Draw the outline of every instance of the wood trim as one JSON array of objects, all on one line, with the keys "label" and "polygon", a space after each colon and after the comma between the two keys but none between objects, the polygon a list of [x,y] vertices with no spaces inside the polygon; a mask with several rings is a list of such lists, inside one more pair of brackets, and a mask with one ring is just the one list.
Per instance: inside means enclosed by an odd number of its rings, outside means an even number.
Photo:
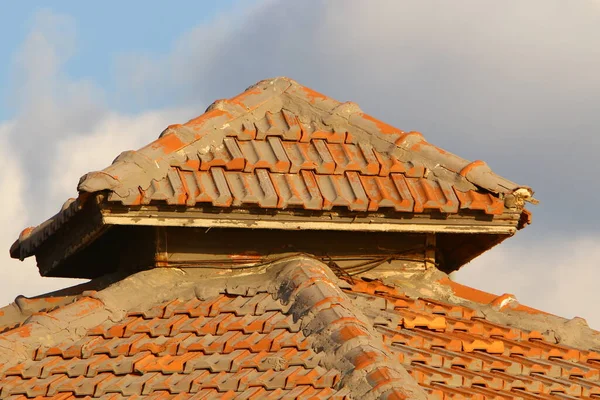
[{"label": "wood trim", "polygon": [[436,267],[436,233],[427,233],[425,240],[425,265],[427,269]]},{"label": "wood trim", "polygon": [[165,226],[157,226],[154,228],[155,232],[155,266],[160,267],[164,267],[168,266],[168,257],[169,255],[167,246],[168,240],[167,232]]},{"label": "wood trim", "polygon": [[74,255],[79,253],[90,246],[94,241],[106,233],[111,227],[105,224],[101,214],[96,204],[91,201],[87,201],[82,208],[71,217],[61,224],[56,224],[57,229],[51,233],[45,232],[46,237],[34,251],[39,271],[41,276],[56,276],[57,268]]},{"label": "wood trim", "polygon": [[476,225],[455,223],[451,224],[440,223],[434,224],[407,222],[345,222],[311,220],[307,221],[292,221],[280,220],[273,217],[266,218],[259,216],[253,216],[254,219],[244,218],[222,218],[187,214],[177,218],[172,218],[158,214],[149,216],[144,213],[129,213],[122,215],[103,212],[103,222],[108,225],[159,226],[199,227],[208,228],[237,228],[260,229],[307,230],[325,230],[391,232],[447,233],[476,233],[513,235],[516,231],[516,226],[488,224],[490,225]]}]

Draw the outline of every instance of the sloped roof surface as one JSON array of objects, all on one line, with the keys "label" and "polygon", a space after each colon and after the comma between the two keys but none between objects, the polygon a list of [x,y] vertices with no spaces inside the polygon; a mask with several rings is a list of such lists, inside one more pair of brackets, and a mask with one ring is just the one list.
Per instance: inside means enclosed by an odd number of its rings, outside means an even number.
[{"label": "sloped roof surface", "polygon": [[13,257],[23,258],[32,255],[36,247],[81,208],[89,193],[108,192],[108,201],[128,206],[165,205],[195,207],[210,206],[222,209],[240,208],[315,210],[319,211],[335,209],[357,212],[418,213],[458,214],[464,211],[477,213],[490,217],[505,213],[521,215],[524,199],[531,198],[531,191],[497,175],[482,161],[470,162],[428,143],[420,133],[402,131],[363,113],[355,103],[341,103],[309,89],[286,77],[260,82],[234,98],[217,101],[202,115],[182,125],[171,125],[156,140],[140,150],[123,152],[107,169],[85,175],[77,186],[81,196],[72,203],[66,203],[61,212],[38,227],[25,229],[11,251]]},{"label": "sloped roof surface", "polygon": [[253,205],[263,208],[281,208],[297,207],[312,210],[326,210],[338,206],[352,210],[373,211],[385,206],[403,212],[437,210],[446,213],[456,213],[460,209],[480,210],[488,214],[498,214],[504,211],[504,202],[496,195],[510,193],[519,186],[496,175],[481,160],[471,163],[431,145],[417,132],[404,132],[366,115],[353,103],[342,103],[317,93],[286,78],[260,82],[235,98],[216,102],[201,116],[183,125],[173,125],[163,132],[158,140],[138,151],[122,153],[109,168],[83,177],[79,185],[81,192],[111,191],[110,199],[129,205],[148,204],[152,202],[192,206],[198,203],[206,203],[221,207]]},{"label": "sloped roof surface", "polygon": [[510,295],[496,296],[457,285],[435,271],[385,284],[379,280],[337,279],[326,265],[310,258],[299,257],[274,263],[239,277],[206,278],[194,270],[157,269],[136,274],[102,290],[56,299],[62,305],[52,311],[38,311],[49,306],[47,300],[30,300],[19,318],[7,308],[1,309],[0,325],[7,329],[0,337],[0,398],[73,398],[78,395],[99,398],[143,397],[166,398],[335,398],[437,399],[488,398],[592,398],[600,396],[600,359],[598,334],[578,319],[568,321],[520,305]]}]

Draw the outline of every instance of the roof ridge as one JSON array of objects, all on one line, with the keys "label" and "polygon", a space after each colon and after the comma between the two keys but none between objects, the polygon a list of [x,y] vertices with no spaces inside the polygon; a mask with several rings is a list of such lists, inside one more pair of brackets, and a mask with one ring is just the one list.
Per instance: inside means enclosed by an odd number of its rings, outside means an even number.
[{"label": "roof ridge", "polygon": [[12,364],[22,362],[30,358],[32,353],[36,348],[54,343],[74,337],[82,337],[89,328],[97,325],[97,319],[109,319],[110,313],[101,301],[88,296],[84,296],[64,306],[48,312],[35,313],[26,319],[23,324],[0,334],[0,366],[5,368]]},{"label": "roof ridge", "polygon": [[101,290],[126,277],[124,272],[109,274],[81,283],[31,297],[27,297],[23,295],[18,295],[12,303],[0,308],[0,334],[20,326],[32,315],[44,312],[47,313],[76,301],[83,296]]},{"label": "roof ridge", "polygon": [[[70,303],[47,312],[35,312],[24,321],[20,326],[0,333],[0,366],[6,367],[10,364],[19,363],[29,358],[32,351],[40,347],[47,347],[62,341],[74,341],[84,336],[87,330],[108,320],[117,321],[123,318],[126,310],[136,306],[140,308],[150,308],[154,305],[173,297],[173,290],[177,290],[177,296],[184,298],[193,296],[195,292],[194,282],[186,282],[181,273],[174,269],[159,268],[147,271],[143,271],[123,279],[99,291],[84,291],[80,297]],[[137,296],[130,296],[131,293],[137,293]]]},{"label": "roof ridge", "polygon": [[423,399],[427,397],[425,393],[403,367],[394,358],[381,338],[369,321],[341,290],[336,283],[337,279],[333,273],[324,263],[308,258],[301,258],[286,265],[278,276],[278,297],[286,304],[290,305],[289,312],[293,314],[295,319],[300,319],[306,336],[313,337],[315,346],[327,355],[321,361],[328,368],[334,368],[342,372],[341,385],[348,387],[361,399],[375,399],[382,395],[400,398]]},{"label": "roof ridge", "polygon": [[[448,170],[459,175],[454,179],[465,191],[469,190],[467,182],[496,194],[510,192],[521,188],[526,190],[519,193],[519,201],[530,200],[533,194],[530,188],[518,185],[494,173],[485,161],[477,160],[470,162],[458,156],[444,150],[426,141],[424,137],[420,132],[414,131],[407,132],[386,123],[362,111],[358,104],[351,102],[337,102],[337,106],[326,111],[346,119],[350,125],[357,127],[372,135],[374,131],[379,133],[378,138],[386,140],[395,147],[391,153],[401,161],[414,162],[417,152],[424,166],[429,169],[434,176],[447,177]],[[314,96],[318,95],[330,100],[334,100],[301,85],[292,80],[290,89],[296,89],[294,93],[301,91],[310,91]],[[394,139],[387,140],[388,135]],[[440,163],[440,156],[444,162]]]},{"label": "roof ridge", "polygon": [[[78,183],[78,199],[67,201],[60,212],[35,228],[25,228],[10,250],[11,257],[23,259],[33,255],[67,223],[82,224],[70,220],[86,211],[100,221],[88,227],[87,244],[95,241],[111,225],[131,225],[133,213],[140,211],[147,219],[135,219],[135,224],[157,224],[145,209],[125,208],[126,213],[108,215],[106,209],[136,206],[182,206],[203,218],[193,219],[193,224],[228,227],[241,225],[239,208],[275,209],[279,212],[295,209],[309,210],[297,219],[303,223],[316,221],[310,212],[346,208],[351,212],[422,214],[438,221],[425,229],[443,225],[441,215],[456,215],[459,223],[471,224],[466,216],[472,212],[490,215],[489,227],[477,226],[482,232],[507,235],[529,223],[528,214],[523,207],[526,201],[534,202],[532,190],[498,176],[482,161],[471,162],[428,143],[419,132],[405,132],[364,113],[356,103],[338,101],[283,77],[259,82],[238,95],[226,100],[216,100],[202,115],[187,122],[167,127],[156,140],[136,151],[124,151],[104,170],[86,173]],[[388,230],[390,225],[360,219],[356,224],[347,224],[342,217],[342,225],[312,224],[310,229]],[[204,207],[230,208],[232,221],[212,220]],[[43,274],[57,273],[58,267],[53,263]],[[415,230],[410,224],[393,225],[399,229]],[[462,227],[443,227],[449,232],[462,232]],[[262,219],[256,227],[269,228],[273,227]],[[166,218],[166,224],[181,224],[174,218]],[[61,264],[73,254],[62,255]]]},{"label": "roof ridge", "polygon": [[42,312],[49,312],[76,300],[78,295],[52,296],[42,297],[38,296],[29,298],[19,294],[12,303],[0,308],[0,333],[20,326],[26,319],[34,314]]},{"label": "roof ridge", "polygon": [[[225,129],[231,122],[240,118],[259,107],[271,98],[284,92],[291,84],[290,80],[281,78],[270,81],[262,81],[252,86],[247,90],[227,100],[218,100],[212,103],[203,114],[183,124],[176,124],[168,126],[159,136],[156,140],[136,151],[124,151],[105,169],[88,173],[82,176],[77,188],[81,192],[95,192],[103,190],[115,191],[120,197],[127,197],[130,188],[123,185],[122,176],[110,173],[118,168],[120,164],[128,163],[130,169],[138,170],[138,175],[146,179],[141,184],[135,185],[146,189],[152,180],[158,180],[167,175],[170,165],[165,158],[189,146],[199,144],[202,150],[208,151],[213,141],[225,138]],[[210,133],[216,133],[217,137],[213,137]]]},{"label": "roof ridge", "polygon": [[339,370],[343,376],[339,387],[348,387],[367,400],[394,394],[416,399],[426,399],[424,392],[402,366],[398,364],[369,321],[352,303],[338,286],[338,280],[333,273],[325,264],[308,257],[300,256],[291,259],[277,260],[261,268],[258,274],[211,278],[196,270],[184,271],[172,268],[160,268],[139,272],[98,291],[85,291],[75,301],[51,311],[35,313],[20,326],[0,334],[0,368],[4,370],[34,357],[34,351],[39,348],[48,349],[59,343],[73,343],[82,338],[91,329],[108,321],[117,322],[123,320],[128,310],[135,309],[138,313],[174,299],[206,298],[217,293],[235,294],[255,292],[260,287],[269,292],[285,306],[282,312],[293,315],[295,321],[300,321],[305,336],[314,337],[313,346],[315,352],[324,354],[320,363],[326,368]]},{"label": "roof ridge", "polygon": [[[124,151],[104,170],[87,173],[81,179],[78,186],[80,192],[112,191],[122,198],[132,195],[128,191],[141,187],[144,191],[153,180],[160,180],[166,176],[173,163],[185,163],[185,155],[178,152],[190,146],[198,147],[199,153],[208,152],[212,146],[222,143],[230,124],[256,110],[273,98],[279,98],[276,105],[270,108],[284,109],[292,103],[280,97],[285,94],[330,115],[322,118],[323,124],[335,127],[338,118],[367,134],[370,142],[376,149],[397,157],[400,161],[409,162],[417,161],[429,170],[431,174],[439,179],[448,179],[464,192],[479,187],[494,193],[510,193],[518,189],[525,189],[518,195],[520,202],[530,199],[533,193],[530,189],[516,184],[495,174],[485,162],[478,160],[471,162],[428,143],[419,132],[405,132],[364,113],[356,103],[338,101],[299,84],[288,78],[280,77],[270,80],[260,81],[235,97],[214,101],[202,115],[183,124],[174,124],[166,128],[155,141],[136,151]],[[128,174],[136,177],[135,185],[126,185]],[[116,173],[118,168],[127,162],[126,175]],[[351,137],[352,142],[361,139]]]}]

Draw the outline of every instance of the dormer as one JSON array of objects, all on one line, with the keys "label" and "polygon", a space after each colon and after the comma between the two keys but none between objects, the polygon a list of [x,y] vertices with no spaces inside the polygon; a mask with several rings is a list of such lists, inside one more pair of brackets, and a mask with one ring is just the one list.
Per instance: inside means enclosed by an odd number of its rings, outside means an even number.
[{"label": "dormer", "polygon": [[530,223],[530,213],[524,208],[525,202],[534,202],[532,190],[496,175],[483,161],[467,161],[430,144],[419,132],[405,132],[362,112],[356,103],[336,101],[285,77],[260,82],[233,98],[214,102],[203,114],[182,125],[170,125],[157,140],[136,151],[125,151],[106,169],[84,175],[78,184],[78,198],[67,201],[59,213],[37,227],[25,229],[10,250],[12,257],[23,259],[35,255],[42,276],[93,278],[117,271],[133,271],[161,267],[245,268],[300,253],[310,255],[347,274],[361,275],[376,269],[390,275],[397,269],[438,267],[441,271],[452,272]]}]

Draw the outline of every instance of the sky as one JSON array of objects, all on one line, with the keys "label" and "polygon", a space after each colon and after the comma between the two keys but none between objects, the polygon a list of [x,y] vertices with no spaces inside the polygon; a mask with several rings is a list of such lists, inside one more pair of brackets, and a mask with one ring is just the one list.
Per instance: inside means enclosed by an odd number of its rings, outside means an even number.
[{"label": "sky", "polygon": [[376,0],[232,1],[180,1],[175,8],[163,2],[102,2],[102,6],[80,1],[6,3],[0,16],[0,203],[0,248],[0,304],[8,304],[19,294],[30,296],[73,284],[75,280],[40,278],[34,260],[19,261],[8,258],[9,247],[24,227],[36,225],[57,212],[66,198],[75,197],[79,176],[108,166],[121,151],[139,148],[155,139],[168,124],[185,122],[201,113],[213,100],[231,97],[259,80],[284,75],[340,101],[354,101],[370,114],[404,130],[420,130],[427,140],[466,159],[483,159],[499,174],[534,189],[541,204],[531,207],[534,224],[462,268],[455,276],[459,282],[498,294],[511,293],[525,304],[569,318],[580,316],[600,330],[600,316],[597,312],[600,249],[600,187],[596,157],[600,142],[600,3],[595,0],[566,1],[562,0],[456,0],[450,3],[433,0]]}]

